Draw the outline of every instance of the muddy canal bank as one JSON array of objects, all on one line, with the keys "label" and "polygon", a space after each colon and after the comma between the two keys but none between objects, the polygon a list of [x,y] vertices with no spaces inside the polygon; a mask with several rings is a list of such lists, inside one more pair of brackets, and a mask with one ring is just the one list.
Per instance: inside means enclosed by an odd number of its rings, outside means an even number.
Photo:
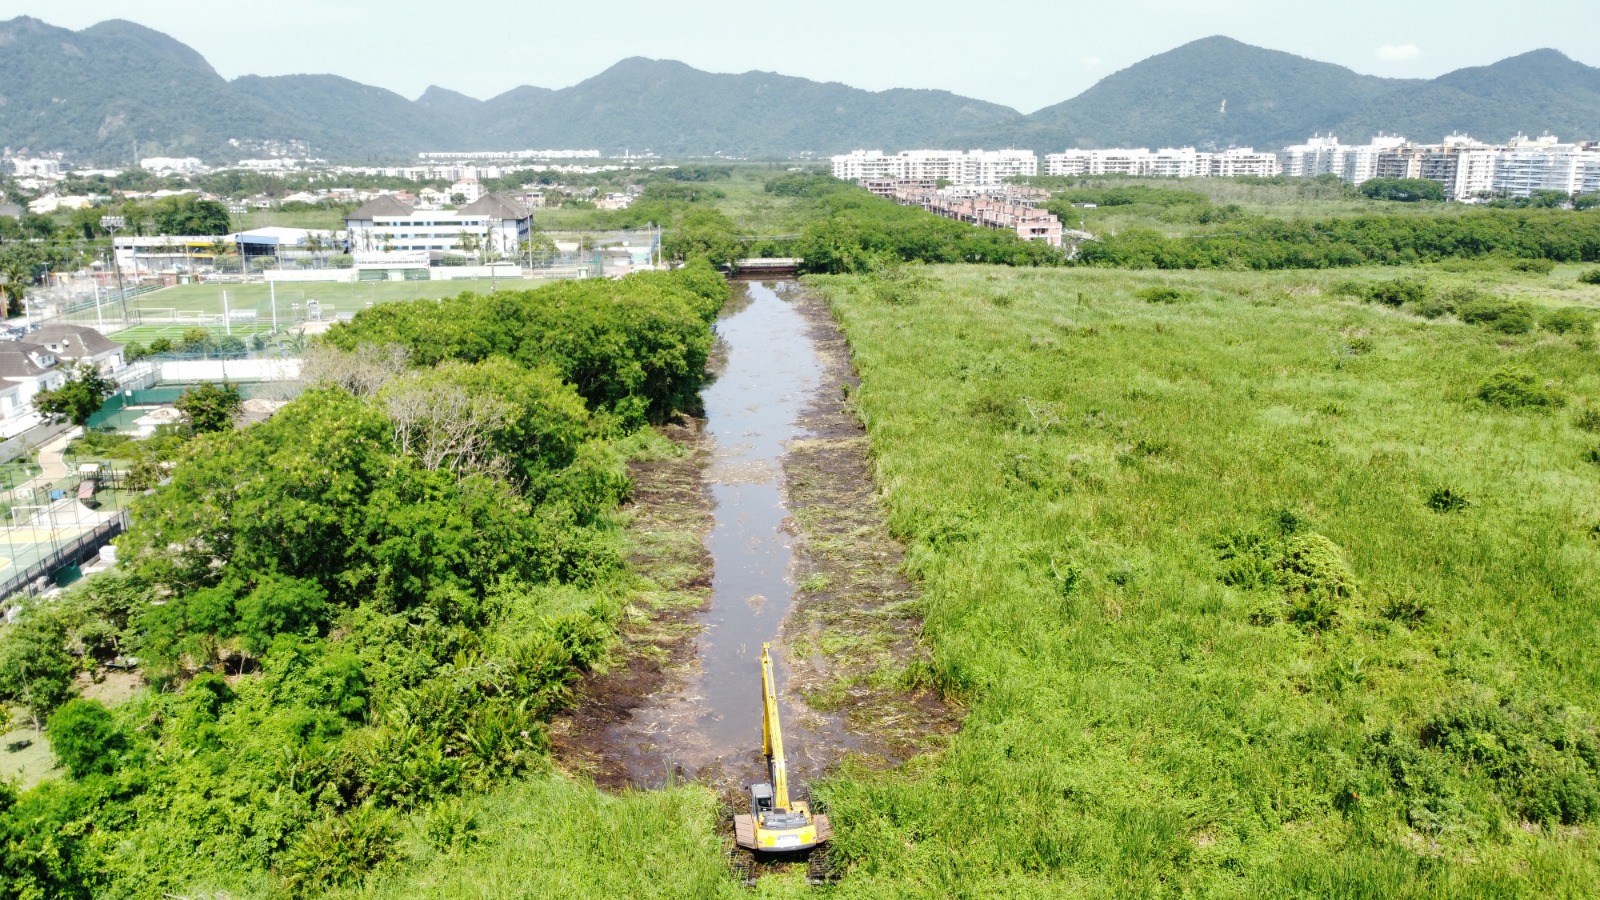
[{"label": "muddy canal bank", "polygon": [[888,535],[872,480],[865,433],[848,405],[855,382],[845,342],[824,304],[789,283],[735,285],[736,295],[720,318],[716,376],[702,394],[706,416],[666,431],[684,451],[682,459],[634,464],[635,498],[628,512],[632,563],[655,584],[624,622],[625,658],[614,670],[585,682],[575,711],[552,726],[558,759],[570,771],[587,774],[605,787],[652,787],[676,778],[730,790],[762,776],[758,664],[762,642],[775,642],[791,773],[802,782],[819,776],[849,752],[868,764],[888,765],[942,741],[954,718],[936,699],[909,689],[902,675],[917,652],[916,593],[901,575],[901,550]]}]

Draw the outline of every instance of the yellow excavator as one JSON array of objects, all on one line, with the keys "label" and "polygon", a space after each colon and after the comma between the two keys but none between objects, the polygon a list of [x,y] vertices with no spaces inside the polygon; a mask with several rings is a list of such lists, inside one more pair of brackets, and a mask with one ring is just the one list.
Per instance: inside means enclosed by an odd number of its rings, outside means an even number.
[{"label": "yellow excavator", "polygon": [[788,853],[809,850],[828,840],[833,835],[828,817],[813,811],[807,802],[790,798],[774,676],[769,644],[764,644],[761,658],[764,748],[769,772],[769,782],[749,785],[750,814],[734,816],[735,838],[738,846],[759,854]]}]

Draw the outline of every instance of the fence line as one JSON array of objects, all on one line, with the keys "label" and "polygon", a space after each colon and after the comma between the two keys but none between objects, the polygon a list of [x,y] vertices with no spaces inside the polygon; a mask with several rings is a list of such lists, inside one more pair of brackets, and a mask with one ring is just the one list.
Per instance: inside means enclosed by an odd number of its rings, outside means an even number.
[{"label": "fence line", "polygon": [[81,561],[91,552],[95,552],[126,530],[129,524],[128,510],[119,510],[114,518],[56,548],[48,555],[0,581],[0,598],[8,597],[27,587],[29,594],[35,593],[34,584],[37,580],[48,578],[70,565]]}]

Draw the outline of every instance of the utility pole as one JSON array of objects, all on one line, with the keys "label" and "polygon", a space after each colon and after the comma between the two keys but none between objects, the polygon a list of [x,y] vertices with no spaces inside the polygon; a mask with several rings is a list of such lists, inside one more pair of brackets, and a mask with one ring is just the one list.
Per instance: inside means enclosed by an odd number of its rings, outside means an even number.
[{"label": "utility pole", "polygon": [[491,216],[487,219],[488,225],[485,253],[491,270],[491,293],[497,293],[497,269],[494,264],[494,243],[498,234],[501,218]]},{"label": "utility pole", "polygon": [[109,232],[112,239],[111,253],[115,272],[117,276],[119,288],[119,299],[125,326],[129,323],[129,318],[126,300],[126,290],[115,244],[115,234],[117,230],[126,227],[125,216],[101,216],[100,225]]}]

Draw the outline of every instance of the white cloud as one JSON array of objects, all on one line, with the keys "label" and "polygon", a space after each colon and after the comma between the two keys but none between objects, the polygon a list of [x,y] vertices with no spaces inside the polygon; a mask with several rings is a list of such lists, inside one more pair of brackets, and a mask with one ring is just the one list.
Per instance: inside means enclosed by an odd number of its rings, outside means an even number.
[{"label": "white cloud", "polygon": [[1402,45],[1386,45],[1376,48],[1375,55],[1380,59],[1386,61],[1403,61],[1417,58],[1422,55],[1422,51],[1414,42]]},{"label": "white cloud", "polygon": [[1102,60],[1097,56],[1092,55],[1083,58],[1080,63],[1086,68],[1092,68],[1100,66],[1102,64]]}]

